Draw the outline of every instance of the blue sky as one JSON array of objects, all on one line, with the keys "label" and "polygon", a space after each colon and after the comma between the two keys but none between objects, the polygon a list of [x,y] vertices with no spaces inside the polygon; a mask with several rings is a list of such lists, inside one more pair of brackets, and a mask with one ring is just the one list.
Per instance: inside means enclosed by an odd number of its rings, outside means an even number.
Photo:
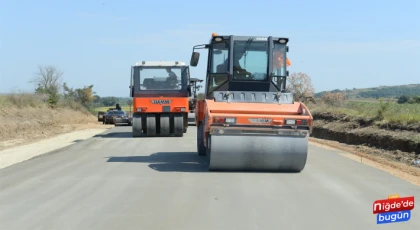
[{"label": "blue sky", "polygon": [[[63,80],[73,87],[81,87],[92,84],[96,92],[101,96],[128,96],[129,88],[130,66],[137,61],[148,60],[179,60],[189,62],[193,45],[208,43],[212,32],[223,34],[271,36],[285,36],[290,38],[290,51],[288,55],[292,62],[289,72],[304,72],[311,76],[316,92],[335,89],[373,87],[381,85],[391,85],[420,83],[420,1],[361,0],[341,1],[270,1],[266,0],[252,1],[235,1],[229,2],[225,0],[201,1],[184,0],[180,1],[85,0],[61,1],[44,0],[30,1],[12,1],[0,0],[0,92],[9,92],[13,90],[33,91],[34,86],[27,82],[36,74],[38,65],[54,65],[64,73]],[[206,55],[202,53],[199,66],[191,69],[192,77],[204,78],[205,71]]]}]

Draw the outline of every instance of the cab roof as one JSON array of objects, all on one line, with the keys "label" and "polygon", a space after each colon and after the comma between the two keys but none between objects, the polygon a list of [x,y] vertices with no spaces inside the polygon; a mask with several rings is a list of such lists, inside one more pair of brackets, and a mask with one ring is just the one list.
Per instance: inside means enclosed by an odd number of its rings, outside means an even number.
[{"label": "cab roof", "polygon": [[155,67],[153,66],[160,67],[167,67],[182,66],[186,66],[185,62],[175,61],[142,61],[140,62],[136,62],[135,66],[142,66]]}]

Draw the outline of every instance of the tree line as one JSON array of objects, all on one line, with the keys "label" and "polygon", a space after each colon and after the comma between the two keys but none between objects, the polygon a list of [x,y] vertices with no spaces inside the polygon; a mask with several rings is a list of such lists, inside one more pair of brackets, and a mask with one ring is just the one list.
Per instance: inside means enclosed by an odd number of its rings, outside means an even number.
[{"label": "tree line", "polygon": [[[342,90],[336,89],[328,92],[337,93],[341,92],[343,93],[350,94],[354,97],[359,98],[398,98],[404,96],[411,97],[418,96],[420,91],[420,84],[410,84],[412,85],[391,86],[387,86],[371,88],[364,89],[359,92],[354,92],[355,88],[352,90]],[[317,97],[323,97],[327,92],[323,91],[314,95]]]},{"label": "tree line", "polygon": [[57,106],[60,102],[64,103],[70,101],[78,103],[88,109],[92,108],[92,103],[95,99],[96,96],[93,90],[93,85],[84,86],[83,88],[72,88],[68,86],[66,82],[63,82],[63,73],[54,66],[50,65],[42,66],[38,66],[38,71],[35,76],[30,82],[36,84],[35,93],[38,94],[43,94],[48,96],[48,102],[49,106],[53,108]]},{"label": "tree line", "polygon": [[56,107],[61,102],[65,103],[70,101],[78,103],[90,110],[96,107],[104,107],[102,106],[110,107],[119,104],[122,106],[126,105],[130,106],[132,102],[131,98],[125,97],[113,97],[115,96],[101,97],[95,93],[93,90],[94,85],[88,85],[81,88],[72,88],[65,82],[63,82],[63,73],[54,66],[52,65],[48,65],[44,66],[38,66],[38,70],[34,78],[30,82],[36,84],[35,93],[38,94],[48,95],[48,104],[52,107]]}]

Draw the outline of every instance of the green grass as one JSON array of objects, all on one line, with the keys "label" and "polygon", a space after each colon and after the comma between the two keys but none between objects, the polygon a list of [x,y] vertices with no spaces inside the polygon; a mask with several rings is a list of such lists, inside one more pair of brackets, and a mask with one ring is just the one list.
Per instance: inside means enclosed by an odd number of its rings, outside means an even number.
[{"label": "green grass", "polygon": [[[353,102],[365,102],[376,103],[380,103],[380,100],[379,100],[375,98],[349,98],[348,101]],[[397,99],[390,98],[386,98],[386,100],[388,100],[392,102],[397,102]]]},{"label": "green grass", "polygon": [[420,123],[420,104],[398,104],[392,101],[388,102],[384,101],[382,102],[378,100],[376,101],[371,101],[367,102],[359,101],[349,101],[345,102],[342,106],[330,106],[322,103],[317,105],[310,105],[311,112],[314,114],[319,113],[329,112],[338,115],[343,114],[358,117],[366,118],[371,119],[375,119],[381,123],[395,123],[404,125]]}]

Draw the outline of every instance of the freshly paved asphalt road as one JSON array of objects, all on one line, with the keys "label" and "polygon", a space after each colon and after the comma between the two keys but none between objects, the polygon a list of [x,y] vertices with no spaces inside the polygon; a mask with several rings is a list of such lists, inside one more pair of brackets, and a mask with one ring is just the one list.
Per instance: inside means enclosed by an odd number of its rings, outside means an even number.
[{"label": "freshly paved asphalt road", "polygon": [[0,228],[5,230],[88,229],[106,230],[111,229],[148,229],[192,230],[241,229],[317,229],[322,230],[333,229],[369,230],[376,229],[420,229],[420,208],[415,206],[410,222],[376,225],[376,216],[372,214],[373,200],[386,199],[388,195],[398,193],[402,196],[413,195],[420,198],[420,189],[416,186],[378,170],[338,155],[333,151],[310,145],[310,153],[306,168],[299,174],[265,173],[244,173],[208,172],[206,168],[207,158],[196,155],[196,127],[190,126],[187,135],[181,138],[131,138],[131,127],[116,127],[105,133],[49,154],[5,168],[0,170]]}]

